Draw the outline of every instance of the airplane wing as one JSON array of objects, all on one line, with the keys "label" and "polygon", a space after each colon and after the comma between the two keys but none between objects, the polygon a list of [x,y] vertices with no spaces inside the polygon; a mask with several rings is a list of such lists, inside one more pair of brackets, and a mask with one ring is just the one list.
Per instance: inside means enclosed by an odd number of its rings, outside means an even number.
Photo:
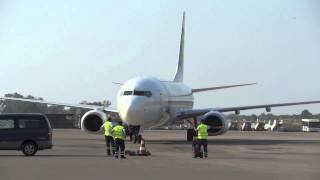
[{"label": "airplane wing", "polygon": [[265,108],[267,112],[270,112],[273,107],[293,106],[298,105],[313,104],[320,103],[320,101],[307,101],[303,102],[297,102],[289,103],[271,104],[258,105],[248,106],[231,107],[221,108],[214,108],[198,109],[194,109],[182,111],[177,114],[177,118],[179,119],[183,119],[195,117],[203,115],[207,113],[208,112],[212,111],[225,112],[229,112],[233,111],[237,114],[239,114],[241,110],[259,109],[264,108]]},{"label": "airplane wing", "polygon": [[29,102],[45,104],[52,105],[64,106],[78,108],[92,109],[100,110],[108,114],[110,114],[115,117],[119,117],[118,112],[117,110],[107,109],[106,107],[102,106],[89,105],[81,104],[72,104],[56,102],[50,102],[42,100],[25,99],[21,98],[2,97],[0,97],[0,98],[0,99],[5,100],[21,101],[25,102]]},{"label": "airplane wing", "polygon": [[239,84],[235,85],[221,86],[214,87],[204,88],[192,89],[192,93],[194,93],[206,91],[216,90],[223,89],[238,87],[245,86],[255,85],[258,83],[250,83],[246,84]]}]

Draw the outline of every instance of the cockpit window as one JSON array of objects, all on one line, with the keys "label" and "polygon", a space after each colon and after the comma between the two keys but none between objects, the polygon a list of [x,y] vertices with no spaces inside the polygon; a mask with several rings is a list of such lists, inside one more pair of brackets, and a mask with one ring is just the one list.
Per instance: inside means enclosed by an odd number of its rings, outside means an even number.
[{"label": "cockpit window", "polygon": [[144,94],[144,91],[134,91],[133,95],[140,96],[144,96],[145,92]]},{"label": "cockpit window", "polygon": [[124,90],[123,95],[127,96],[128,95],[132,95],[132,91],[125,91]]},{"label": "cockpit window", "polygon": [[138,96],[142,96],[151,97],[152,95],[151,91],[140,91],[136,90],[134,91],[124,91],[123,94],[125,96],[133,95]]}]

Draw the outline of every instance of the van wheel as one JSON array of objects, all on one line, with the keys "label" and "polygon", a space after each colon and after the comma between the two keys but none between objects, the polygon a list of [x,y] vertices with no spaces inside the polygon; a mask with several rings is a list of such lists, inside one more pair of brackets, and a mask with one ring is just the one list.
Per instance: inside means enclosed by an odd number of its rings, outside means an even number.
[{"label": "van wheel", "polygon": [[36,144],[33,142],[30,141],[28,142],[23,143],[22,147],[22,151],[25,156],[34,156],[36,153],[38,149]]}]

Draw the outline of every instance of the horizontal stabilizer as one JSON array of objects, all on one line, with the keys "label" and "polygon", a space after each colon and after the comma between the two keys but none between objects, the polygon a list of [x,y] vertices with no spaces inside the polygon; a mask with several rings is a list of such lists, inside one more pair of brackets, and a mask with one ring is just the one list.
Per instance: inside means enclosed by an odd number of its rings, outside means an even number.
[{"label": "horizontal stabilizer", "polygon": [[206,91],[216,90],[230,88],[245,86],[255,85],[258,83],[250,83],[248,84],[244,84],[232,85],[224,86],[210,87],[206,88],[192,89],[192,93],[194,93]]}]

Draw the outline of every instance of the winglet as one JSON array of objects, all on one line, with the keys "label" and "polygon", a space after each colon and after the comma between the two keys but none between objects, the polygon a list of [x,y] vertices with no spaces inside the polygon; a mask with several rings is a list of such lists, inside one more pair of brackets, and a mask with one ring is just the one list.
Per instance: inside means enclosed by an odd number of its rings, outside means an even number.
[{"label": "winglet", "polygon": [[174,81],[175,82],[183,82],[183,73],[184,67],[183,69],[184,59],[184,39],[185,29],[184,31],[185,27],[185,12],[183,12],[182,30],[181,34],[180,45],[179,55],[179,59],[177,67],[175,76]]}]

